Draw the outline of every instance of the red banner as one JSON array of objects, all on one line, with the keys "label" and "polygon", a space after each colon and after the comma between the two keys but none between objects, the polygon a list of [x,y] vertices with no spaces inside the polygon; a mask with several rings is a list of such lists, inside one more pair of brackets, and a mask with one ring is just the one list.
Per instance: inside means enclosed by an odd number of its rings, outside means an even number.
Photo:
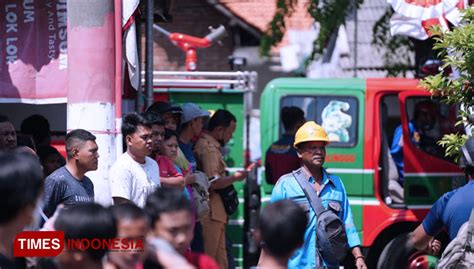
[{"label": "red banner", "polygon": [[44,0],[40,1],[30,0],[2,0],[0,4],[0,102],[47,103],[57,103],[66,102],[67,88],[67,0]]}]

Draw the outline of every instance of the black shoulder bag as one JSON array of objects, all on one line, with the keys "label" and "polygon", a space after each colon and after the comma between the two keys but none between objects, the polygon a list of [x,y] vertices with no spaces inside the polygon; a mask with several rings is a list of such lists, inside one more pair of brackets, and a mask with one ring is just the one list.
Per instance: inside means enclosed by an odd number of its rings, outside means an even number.
[{"label": "black shoulder bag", "polygon": [[316,226],[316,255],[320,254],[323,260],[330,265],[338,265],[344,259],[348,249],[347,246],[347,237],[344,225],[337,215],[333,213],[330,209],[325,209],[320,199],[311,185],[304,176],[302,169],[297,169],[293,174],[305,194],[305,195],[316,214],[317,221]]},{"label": "black shoulder bag", "polygon": [[222,189],[217,189],[215,190],[220,196],[222,200],[225,210],[228,215],[232,215],[237,209],[239,204],[238,195],[237,191],[233,185],[233,184],[230,185]]}]

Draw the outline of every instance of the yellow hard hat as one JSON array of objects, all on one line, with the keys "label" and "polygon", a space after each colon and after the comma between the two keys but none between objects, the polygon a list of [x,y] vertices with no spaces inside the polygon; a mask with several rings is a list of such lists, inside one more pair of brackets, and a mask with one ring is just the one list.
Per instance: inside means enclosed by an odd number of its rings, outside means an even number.
[{"label": "yellow hard hat", "polygon": [[313,121],[308,121],[300,127],[297,131],[295,135],[295,138],[294,147],[297,147],[298,144],[305,142],[315,141],[319,141],[326,142],[326,144],[329,144],[329,140],[327,135],[323,128],[319,125],[317,124]]}]

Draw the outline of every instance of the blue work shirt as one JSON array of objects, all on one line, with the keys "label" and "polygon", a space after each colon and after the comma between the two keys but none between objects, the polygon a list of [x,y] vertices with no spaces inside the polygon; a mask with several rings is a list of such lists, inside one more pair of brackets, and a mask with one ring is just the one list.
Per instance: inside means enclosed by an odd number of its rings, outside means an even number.
[{"label": "blue work shirt", "polygon": [[178,141],[179,145],[179,147],[183,153],[186,158],[189,162],[192,168],[192,172],[194,172],[195,171],[197,167],[197,163],[193,152],[193,144],[191,143],[186,143],[188,144],[183,143],[180,141]]},{"label": "blue work shirt", "polygon": [[472,197],[474,193],[474,180],[470,180],[466,185],[452,191],[446,193],[435,202],[428,214],[423,221],[422,225],[426,233],[431,236],[436,236],[445,226],[448,230],[450,239],[455,238],[462,224],[469,220],[471,210],[474,208],[474,200]]},{"label": "blue work shirt", "polygon": [[[283,176],[279,179],[272,192],[271,199],[271,203],[283,199],[290,199],[301,205],[309,215],[309,222],[306,229],[304,237],[304,243],[302,247],[296,251],[289,261],[288,268],[317,268],[319,263],[316,259],[316,215],[302,189],[293,175],[290,173]],[[335,212],[336,210],[339,217],[345,225],[348,241],[348,246],[352,248],[360,245],[360,240],[357,233],[356,228],[353,223],[352,215],[344,185],[339,177],[328,173],[323,168],[323,176],[321,188],[319,195],[326,210],[329,206]],[[306,170],[304,173],[310,183],[314,182],[313,176],[308,176]]]},{"label": "blue work shirt", "polygon": [[[399,174],[400,180],[403,184],[404,174],[403,149],[403,132],[402,125],[399,125],[395,130],[390,151],[390,152],[395,163]],[[409,129],[410,136],[414,144],[418,144],[420,138],[418,133],[416,136],[417,131],[415,128],[414,124],[410,121],[408,125]]]}]

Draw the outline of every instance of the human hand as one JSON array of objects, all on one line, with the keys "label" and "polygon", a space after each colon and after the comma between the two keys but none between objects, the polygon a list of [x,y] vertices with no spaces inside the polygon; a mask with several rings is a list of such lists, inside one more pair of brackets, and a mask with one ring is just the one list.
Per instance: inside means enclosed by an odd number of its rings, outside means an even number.
[{"label": "human hand", "polygon": [[253,162],[251,164],[246,167],[246,171],[249,172],[257,165],[255,164],[257,163]]},{"label": "human hand", "polygon": [[233,176],[236,181],[240,181],[246,179],[248,175],[248,171],[246,170],[242,170],[235,172],[233,175]]},{"label": "human hand", "polygon": [[433,255],[439,255],[439,253],[441,249],[441,242],[438,240],[433,238],[433,239],[430,240],[428,247],[429,253]]},{"label": "human hand", "polygon": [[176,268],[191,269],[196,268],[188,263],[186,259],[181,255],[166,241],[162,239],[156,238],[151,236],[147,238],[147,244],[145,248],[146,254],[148,259],[154,263],[160,264],[162,268],[168,269]]},{"label": "human hand", "polygon": [[356,268],[359,269],[367,269],[367,264],[366,266],[365,260],[363,256],[358,257],[360,258],[356,258],[355,264],[356,262]]},{"label": "human hand", "polygon": [[54,224],[59,214],[64,207],[64,204],[59,204],[56,208],[56,209],[52,216],[47,220],[45,222],[40,230],[43,231],[55,231]]},{"label": "human hand", "polygon": [[185,185],[192,184],[196,183],[196,178],[195,174],[187,174],[189,175],[185,176],[185,181],[183,181],[187,184]]},{"label": "human hand", "polygon": [[176,268],[189,269],[195,269],[195,267],[188,262],[183,258],[181,256],[161,251],[157,251],[156,253],[159,263],[163,268],[168,269]]}]

